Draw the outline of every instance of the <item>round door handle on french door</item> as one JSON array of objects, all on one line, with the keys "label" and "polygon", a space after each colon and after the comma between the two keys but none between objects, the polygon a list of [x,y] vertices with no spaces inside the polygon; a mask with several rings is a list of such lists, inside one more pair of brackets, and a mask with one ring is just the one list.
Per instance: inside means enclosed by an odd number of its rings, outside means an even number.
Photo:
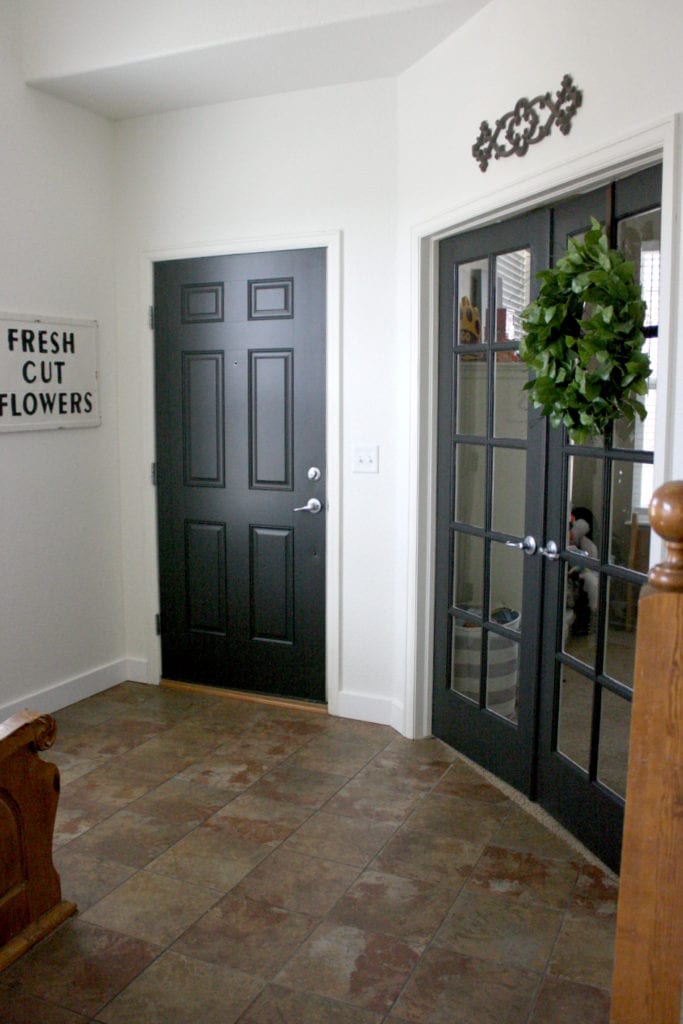
[{"label": "round door handle on french door", "polygon": [[519,542],[507,541],[505,546],[520,549],[527,555],[532,555],[537,551],[537,546],[534,536],[529,535]]},{"label": "round door handle on french door", "polygon": [[312,514],[318,514],[322,508],[321,502],[316,498],[310,498],[304,506],[294,508],[294,512],[308,512]]},{"label": "round door handle on french door", "polygon": [[552,561],[559,559],[559,551],[557,543],[553,540],[549,540],[545,547],[540,547],[538,550],[541,555]]}]

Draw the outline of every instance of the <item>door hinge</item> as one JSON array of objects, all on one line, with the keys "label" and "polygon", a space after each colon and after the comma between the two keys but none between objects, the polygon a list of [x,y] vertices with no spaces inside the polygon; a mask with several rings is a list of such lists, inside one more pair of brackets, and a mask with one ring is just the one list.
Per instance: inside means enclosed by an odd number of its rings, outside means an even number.
[{"label": "door hinge", "polygon": [[153,305],[150,305],[148,311],[148,323],[150,329],[154,330],[155,326],[155,310]]},{"label": "door hinge", "polygon": [[153,462],[151,465],[150,478],[152,486],[157,486],[157,463]]},{"label": "door hinge", "polygon": [[160,613],[156,613],[155,618],[155,623],[156,635],[159,636],[161,635],[161,617]]}]

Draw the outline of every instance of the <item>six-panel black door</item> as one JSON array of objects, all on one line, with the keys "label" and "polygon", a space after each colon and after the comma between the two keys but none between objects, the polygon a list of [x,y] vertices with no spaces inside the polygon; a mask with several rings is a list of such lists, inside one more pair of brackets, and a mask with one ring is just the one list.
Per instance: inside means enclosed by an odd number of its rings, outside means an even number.
[{"label": "six-panel black door", "polygon": [[155,264],[155,353],[159,559],[161,602],[162,671],[165,678],[318,701],[325,700],[325,252],[321,248],[167,261]]}]

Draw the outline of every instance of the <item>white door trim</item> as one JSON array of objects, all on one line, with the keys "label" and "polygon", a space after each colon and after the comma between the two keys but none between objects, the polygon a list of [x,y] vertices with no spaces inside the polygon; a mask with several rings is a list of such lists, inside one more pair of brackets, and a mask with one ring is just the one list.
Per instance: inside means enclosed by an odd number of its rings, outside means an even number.
[{"label": "white door trim", "polygon": [[[658,414],[656,427],[654,477],[656,487],[677,470],[683,476],[683,440],[683,408],[676,408],[674,394],[683,394],[683,357],[675,358],[683,348],[680,330],[683,261],[681,257],[681,208],[683,204],[683,159],[681,155],[681,124],[678,116],[650,126],[504,188],[495,192],[495,207],[490,192],[411,230],[410,300],[411,304],[410,368],[411,372],[409,478],[409,530],[406,661],[405,735],[417,738],[430,735],[433,673],[434,573],[435,543],[437,375],[438,367],[438,243],[441,238],[491,223],[555,201],[576,191],[588,191],[611,179],[628,174],[659,160],[663,163],[662,206],[662,261],[658,382]],[[650,557],[656,562],[661,556],[661,550],[656,543]]]},{"label": "white door trim", "polygon": [[[342,231],[328,231],[321,233],[225,240],[195,245],[180,245],[171,249],[144,251],[140,257],[140,323],[148,323],[148,310],[153,304],[153,264],[163,260],[321,247],[326,249],[326,461],[327,465],[326,578],[326,687],[328,711],[337,714],[341,676],[341,645],[340,641],[341,601],[341,350],[342,343],[341,288]],[[147,657],[147,682],[158,683],[161,676],[161,644],[151,627],[159,608],[159,577],[156,492],[148,475],[148,469],[155,460],[156,448],[154,398],[154,337],[152,328],[148,326],[146,333],[146,359],[140,363],[140,384],[143,401],[142,479],[147,476],[148,484],[144,493],[144,562],[146,586],[145,600],[150,628],[146,635]]]}]

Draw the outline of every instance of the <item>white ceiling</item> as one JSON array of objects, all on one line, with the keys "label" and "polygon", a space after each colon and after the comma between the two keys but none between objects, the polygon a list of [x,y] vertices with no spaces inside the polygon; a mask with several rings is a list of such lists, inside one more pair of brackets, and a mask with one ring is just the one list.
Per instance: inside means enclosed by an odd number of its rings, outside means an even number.
[{"label": "white ceiling", "polygon": [[193,0],[30,0],[21,0],[24,68],[27,84],[116,120],[187,107],[396,75],[406,69],[484,7],[490,0]]}]

